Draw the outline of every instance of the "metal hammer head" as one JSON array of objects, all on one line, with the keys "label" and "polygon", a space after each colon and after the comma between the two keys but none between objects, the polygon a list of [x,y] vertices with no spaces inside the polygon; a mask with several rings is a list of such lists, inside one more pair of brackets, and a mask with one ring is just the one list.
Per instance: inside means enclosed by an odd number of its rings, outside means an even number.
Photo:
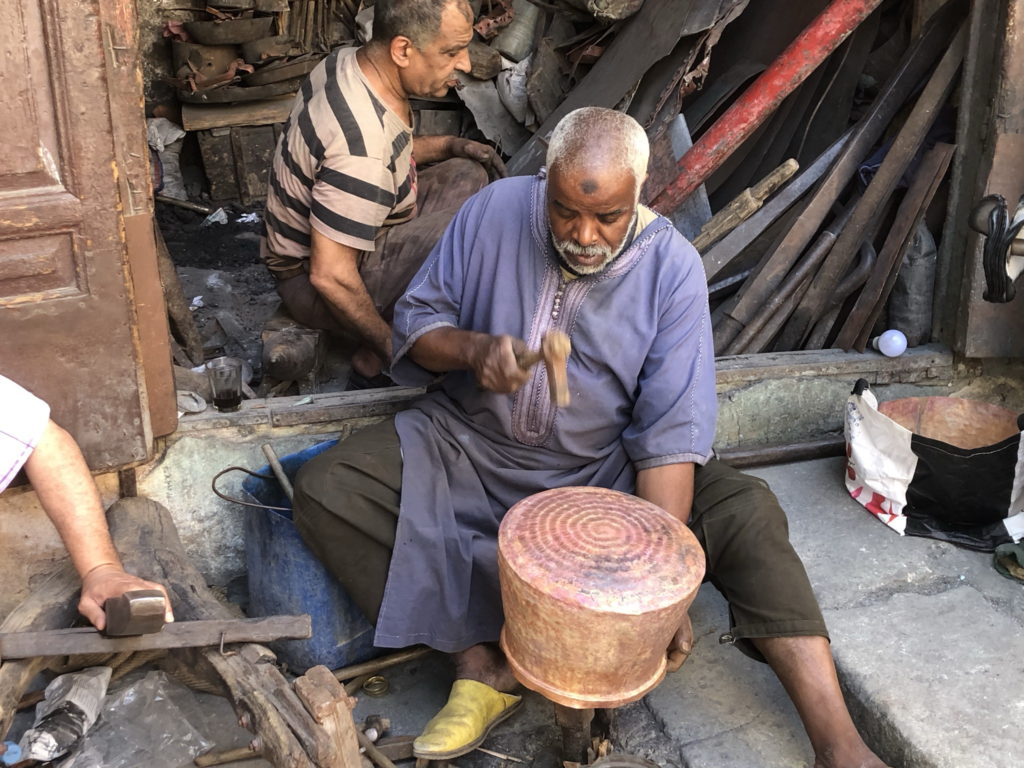
[{"label": "metal hammer head", "polygon": [[107,599],[104,604],[106,619],[104,634],[115,637],[140,635],[159,632],[164,625],[166,607],[163,593],[155,589],[129,590],[119,597]]}]

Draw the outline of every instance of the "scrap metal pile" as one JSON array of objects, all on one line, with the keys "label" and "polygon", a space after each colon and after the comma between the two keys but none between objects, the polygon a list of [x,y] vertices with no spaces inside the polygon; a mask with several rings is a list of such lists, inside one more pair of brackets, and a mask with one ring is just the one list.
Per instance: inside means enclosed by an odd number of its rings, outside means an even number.
[{"label": "scrap metal pile", "polygon": [[[912,346],[930,341],[935,256],[954,151],[956,85],[963,59],[967,2],[852,0],[749,4],[744,0],[474,0],[476,37],[470,45],[471,72],[445,99],[413,99],[416,134],[453,134],[488,141],[501,151],[512,174],[534,174],[543,164],[547,138],[560,117],[579,106],[598,105],[627,111],[646,128],[652,143],[652,163],[642,200],[670,217],[700,251],[710,284],[716,350],[719,355],[836,347],[861,350],[884,328],[900,328]],[[173,42],[184,129],[198,132],[212,199],[262,200],[273,146],[303,75],[334,46],[364,43],[371,30],[373,6],[350,0],[223,0],[207,19],[171,26],[190,38]]]}]

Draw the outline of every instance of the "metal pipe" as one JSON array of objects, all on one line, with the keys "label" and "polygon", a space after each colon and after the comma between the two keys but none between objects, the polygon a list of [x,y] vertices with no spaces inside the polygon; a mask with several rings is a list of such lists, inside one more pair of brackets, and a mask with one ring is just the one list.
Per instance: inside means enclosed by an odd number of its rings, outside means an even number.
[{"label": "metal pipe", "polygon": [[879,4],[882,0],[834,0],[786,49],[695,143],[679,160],[680,176],[661,192],[652,204],[655,209],[667,215],[672,212],[717,169],[796,88],[824,61]]},{"label": "metal pipe", "polygon": [[864,158],[917,85],[948,46],[955,22],[960,18],[967,3],[962,0],[952,0],[935,14],[906,53],[887,84],[881,89],[869,111],[860,121],[852,138],[845,146],[814,192],[799,218],[739,292],[736,301],[722,316],[715,326],[715,349],[725,349],[777,288],[816,233],[830,210]]}]

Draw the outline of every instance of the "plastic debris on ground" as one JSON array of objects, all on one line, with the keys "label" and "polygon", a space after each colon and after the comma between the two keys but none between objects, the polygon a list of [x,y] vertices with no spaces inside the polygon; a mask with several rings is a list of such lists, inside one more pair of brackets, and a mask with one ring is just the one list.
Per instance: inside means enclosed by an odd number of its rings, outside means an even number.
[{"label": "plastic debris on ground", "polygon": [[214,746],[199,729],[195,723],[204,723],[205,715],[192,691],[161,672],[152,671],[110,694],[104,702],[97,725],[86,737],[72,756],[60,764],[60,768],[179,768],[190,764],[193,758]]},{"label": "plastic debris on ground", "polygon": [[78,672],[59,676],[46,687],[44,700],[37,705],[35,723],[22,737],[19,745],[24,760],[50,761],[67,753],[95,723],[104,699],[112,671],[110,667],[92,667]]},{"label": "plastic debris on ground", "polygon": [[206,217],[201,224],[202,227],[206,227],[215,223],[218,224],[228,224],[228,217],[226,212],[223,208],[219,208]]},{"label": "plastic debris on ground", "polygon": [[246,224],[258,224],[261,220],[259,212],[248,212],[235,219],[235,223]]}]

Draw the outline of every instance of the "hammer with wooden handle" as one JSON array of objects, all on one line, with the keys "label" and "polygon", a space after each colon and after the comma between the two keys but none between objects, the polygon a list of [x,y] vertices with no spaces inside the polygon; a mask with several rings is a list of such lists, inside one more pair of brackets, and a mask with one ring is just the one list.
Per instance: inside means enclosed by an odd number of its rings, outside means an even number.
[{"label": "hammer with wooden handle", "polygon": [[546,366],[551,401],[560,407],[568,406],[571,401],[567,380],[567,362],[571,349],[571,343],[569,338],[563,331],[549,331],[544,335],[540,350],[528,351],[517,356],[517,364],[524,369],[528,369],[542,360]]}]

